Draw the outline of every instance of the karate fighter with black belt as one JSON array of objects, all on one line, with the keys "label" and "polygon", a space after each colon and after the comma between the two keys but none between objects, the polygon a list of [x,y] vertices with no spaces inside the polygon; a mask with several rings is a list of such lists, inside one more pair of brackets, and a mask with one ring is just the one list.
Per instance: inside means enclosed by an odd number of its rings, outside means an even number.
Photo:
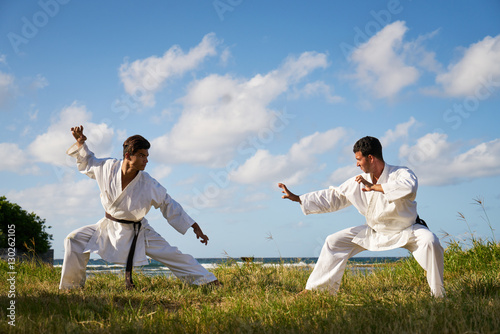
[{"label": "karate fighter with black belt", "polygon": [[376,138],[368,136],[357,141],[353,148],[357,165],[362,170],[363,174],[352,177],[339,186],[312,192],[299,196],[294,194],[282,183],[278,184],[284,194],[282,197],[299,203],[304,214],[317,214],[337,211],[352,205],[366,218],[366,224],[345,229],[329,235],[326,239],[315,267],[302,293],[306,293],[311,290],[327,290],[334,294],[338,291],[348,259],[365,250],[380,251],[401,248],[408,249],[426,272],[431,294],[436,297],[443,297],[445,293],[443,282],[444,258],[444,251],[437,237],[418,216],[416,199],[418,184],[417,176],[409,168],[389,165],[383,159],[381,142]]},{"label": "karate fighter with black belt", "polygon": [[70,233],[65,240],[65,253],[59,289],[68,289],[84,286],[86,278],[86,268],[91,252],[99,254],[106,261],[119,264],[126,264],[126,286],[129,290],[135,287],[131,276],[133,266],[141,266],[149,264],[146,255],[162,263],[170,269],[175,276],[188,283],[198,285],[211,284],[220,285],[219,281],[190,255],[181,253],[177,248],[172,246],[154,230],[145,217],[152,207],[159,209],[170,225],[183,235],[191,227],[199,240],[206,245],[209,239],[202,231],[200,227],[166,191],[157,181],[144,171],[148,160],[150,143],[140,135],[131,136],[123,143],[123,160],[107,158],[97,159],[84,142],[88,139],[83,133],[83,126],[78,126],[70,129],[77,142],[66,153],[75,158],[80,172],[96,180],[99,186],[101,202],[104,209],[103,218],[95,224],[82,227]]}]

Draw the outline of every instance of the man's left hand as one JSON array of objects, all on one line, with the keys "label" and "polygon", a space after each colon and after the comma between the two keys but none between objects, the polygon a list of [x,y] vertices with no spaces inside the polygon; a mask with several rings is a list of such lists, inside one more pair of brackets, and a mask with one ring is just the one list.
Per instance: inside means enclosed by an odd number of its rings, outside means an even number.
[{"label": "man's left hand", "polygon": [[373,184],[364,179],[361,175],[358,175],[355,179],[356,182],[361,183],[365,186],[362,190],[363,191],[378,191],[384,193],[382,186],[379,184]]},{"label": "man's left hand", "polygon": [[197,239],[201,239],[200,242],[205,244],[206,246],[207,244],[209,239],[207,235],[204,234],[200,227],[197,223],[194,223],[192,226],[193,229],[195,234],[196,234]]}]

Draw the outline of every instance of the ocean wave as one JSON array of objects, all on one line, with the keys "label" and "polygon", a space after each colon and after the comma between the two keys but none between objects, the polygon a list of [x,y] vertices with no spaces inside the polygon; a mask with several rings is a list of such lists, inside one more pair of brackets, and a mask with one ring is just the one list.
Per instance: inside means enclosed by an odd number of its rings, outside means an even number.
[{"label": "ocean wave", "polygon": [[[206,269],[210,271],[218,268],[221,266],[242,266],[250,264],[268,267],[276,267],[280,266],[291,267],[295,267],[307,269],[312,269],[318,258],[263,258],[246,257],[242,258],[200,258],[196,260]],[[125,270],[125,266],[119,264],[109,263],[101,259],[90,259],[87,266],[87,273],[93,275],[101,273],[111,273],[122,274]],[[380,257],[376,258],[351,258],[348,266],[355,270],[369,270],[375,268],[378,264],[394,262],[402,258],[400,257]],[[172,276],[171,270],[162,263],[150,259],[150,263],[146,266],[134,267],[135,272],[153,276],[158,275]],[[54,260],[53,266],[57,268],[61,268],[63,259]]]}]

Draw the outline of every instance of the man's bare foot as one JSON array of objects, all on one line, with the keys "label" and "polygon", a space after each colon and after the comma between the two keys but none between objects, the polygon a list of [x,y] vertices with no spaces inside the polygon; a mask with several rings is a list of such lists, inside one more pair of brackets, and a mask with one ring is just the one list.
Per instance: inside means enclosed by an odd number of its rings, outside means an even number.
[{"label": "man's bare foot", "polygon": [[210,287],[221,287],[224,285],[218,280],[214,280],[216,281],[212,281],[203,285],[203,286]]}]

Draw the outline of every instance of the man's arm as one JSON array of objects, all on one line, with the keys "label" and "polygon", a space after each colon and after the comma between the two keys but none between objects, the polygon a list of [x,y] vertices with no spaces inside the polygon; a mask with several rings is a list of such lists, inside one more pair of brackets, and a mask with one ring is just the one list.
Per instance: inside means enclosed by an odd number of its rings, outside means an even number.
[{"label": "man's arm", "polygon": [[142,175],[146,175],[154,181],[151,185],[153,195],[152,204],[155,208],[159,208],[163,215],[170,225],[180,233],[184,235],[188,231],[191,226],[197,238],[202,240],[199,241],[207,245],[209,239],[207,235],[205,235],[200,227],[184,210],[181,205],[177,202],[167,193],[165,188],[159,184],[156,180],[152,179],[146,172]]},{"label": "man's arm", "polygon": [[392,202],[399,199],[406,198],[414,200],[417,192],[418,186],[418,180],[415,174],[409,169],[404,167],[401,167],[396,170],[389,173],[389,177],[387,181],[380,184],[383,188],[386,199],[390,202]]},{"label": "man's arm", "polygon": [[351,203],[346,196],[332,187],[325,189],[304,194],[299,196],[289,191],[287,187],[282,183],[278,183],[278,186],[283,189],[282,193],[286,194],[281,198],[290,200],[300,204],[302,210],[305,215],[332,212],[348,207]]},{"label": "man's arm", "polygon": [[297,202],[300,204],[302,204],[299,196],[289,191],[285,184],[281,184],[283,183],[278,183],[278,187],[282,188],[283,189],[282,193],[286,194],[281,197],[284,199],[288,199],[292,201]]}]

